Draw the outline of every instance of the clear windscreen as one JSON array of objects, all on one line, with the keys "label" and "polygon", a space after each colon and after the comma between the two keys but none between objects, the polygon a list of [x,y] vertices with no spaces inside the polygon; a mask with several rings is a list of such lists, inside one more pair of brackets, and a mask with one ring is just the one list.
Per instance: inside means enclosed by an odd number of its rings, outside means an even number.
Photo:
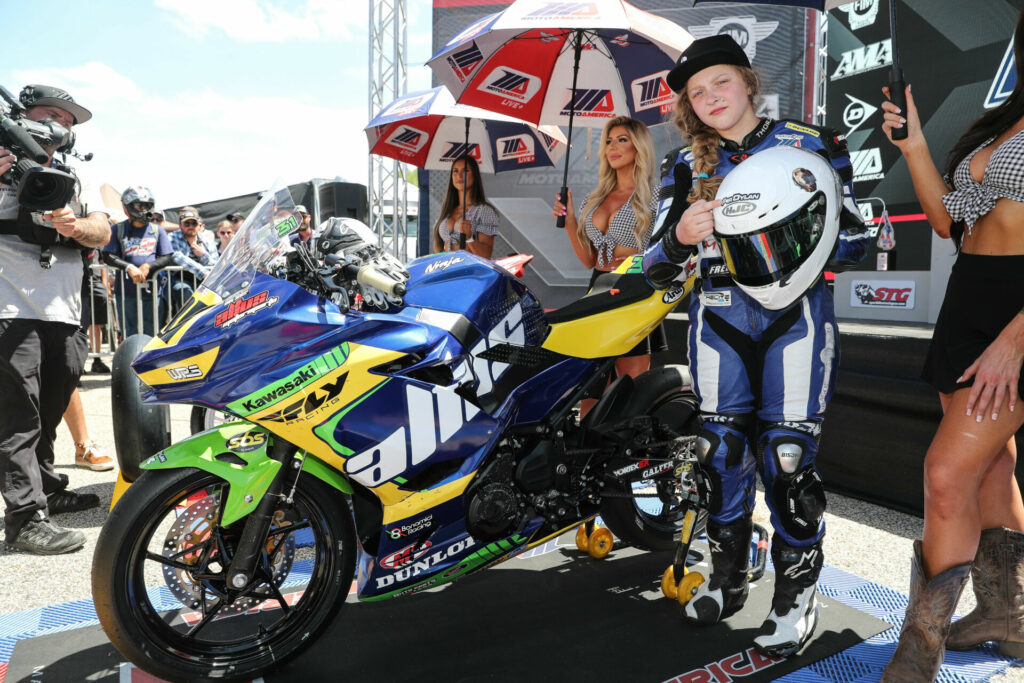
[{"label": "clear windscreen", "polygon": [[238,293],[247,291],[257,272],[271,273],[283,263],[284,254],[290,249],[288,236],[297,231],[301,221],[287,186],[277,182],[266,192],[249,214],[209,274],[202,283],[202,289],[212,291],[223,300]]}]

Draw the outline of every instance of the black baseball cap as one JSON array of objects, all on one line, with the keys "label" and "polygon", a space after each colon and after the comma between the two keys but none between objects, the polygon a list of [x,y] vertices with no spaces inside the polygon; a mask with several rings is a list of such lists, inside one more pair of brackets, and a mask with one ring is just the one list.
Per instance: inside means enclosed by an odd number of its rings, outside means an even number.
[{"label": "black baseball cap", "polygon": [[78,104],[74,100],[66,91],[52,86],[33,84],[24,87],[19,96],[21,103],[26,107],[30,107],[42,105],[52,105],[64,110],[72,115],[76,124],[81,124],[89,120],[92,116],[90,111]]},{"label": "black baseball cap", "polygon": [[743,50],[731,36],[721,34],[696,40],[681,54],[676,65],[669,73],[666,78],[666,82],[672,90],[678,93],[685,89],[687,82],[691,76],[704,69],[714,65],[725,64],[750,68],[750,62]]}]

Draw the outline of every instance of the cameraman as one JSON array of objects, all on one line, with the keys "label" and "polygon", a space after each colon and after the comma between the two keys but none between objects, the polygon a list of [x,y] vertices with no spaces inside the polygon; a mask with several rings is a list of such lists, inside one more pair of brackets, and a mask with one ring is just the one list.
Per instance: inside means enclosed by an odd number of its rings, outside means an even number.
[{"label": "cameraman", "polygon": [[[18,203],[15,187],[0,183],[0,416],[0,490],[6,506],[4,518],[7,547],[38,554],[56,554],[74,551],[85,545],[83,532],[52,525],[47,515],[91,508],[100,504],[97,494],[80,494],[67,490],[68,478],[55,472],[53,445],[63,412],[82,372],[87,353],[85,334],[79,329],[84,265],[81,250],[105,245],[110,237],[109,221],[98,191],[79,180],[74,204],[79,212],[67,206],[41,213],[61,238],[48,243],[26,241],[19,229],[30,216]],[[20,98],[27,120],[55,122],[67,130],[92,118],[90,112],[76,103],[63,89],[33,84],[22,91]],[[0,146],[0,177],[18,161],[10,150]],[[59,166],[52,157],[58,146],[42,145],[49,158],[45,167]]]}]

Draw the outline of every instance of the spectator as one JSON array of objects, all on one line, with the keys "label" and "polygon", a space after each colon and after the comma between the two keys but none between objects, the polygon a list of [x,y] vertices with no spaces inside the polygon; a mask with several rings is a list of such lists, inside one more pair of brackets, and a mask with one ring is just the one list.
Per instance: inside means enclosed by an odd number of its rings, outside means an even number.
[{"label": "spectator", "polygon": [[[58,527],[50,521],[48,515],[92,508],[100,503],[97,495],[67,491],[68,477],[55,472],[53,446],[58,425],[84,366],[87,340],[80,329],[83,270],[82,247],[95,248],[105,244],[111,235],[107,214],[89,208],[103,206],[102,198],[85,176],[80,176],[79,192],[72,205],[41,213],[43,219],[50,221],[59,238],[40,244],[34,231],[18,229],[32,226],[30,210],[19,206],[14,186],[0,183],[0,416],[0,491],[5,503],[5,538],[7,547],[37,554],[58,554],[78,550],[86,543],[82,531]],[[90,119],[92,114],[61,89],[33,84],[22,89],[20,99],[29,120],[49,120],[67,130]],[[0,147],[0,177],[7,173],[17,161],[11,150]],[[57,145],[45,148],[50,166],[60,166],[53,158]]]},{"label": "spectator", "polygon": [[[151,213],[154,203],[152,195],[148,188],[140,186],[127,188],[122,195],[122,204],[128,219],[114,226],[110,239],[100,255],[105,263],[125,271],[125,276],[116,280],[115,297],[121,303],[120,318],[122,336],[127,337],[141,332],[151,336],[157,332],[157,320],[163,320],[165,306],[156,289],[156,281],[147,279],[173,262],[173,255],[169,240],[163,228],[151,223]],[[140,306],[142,311],[141,328],[139,316]]]},{"label": "spectator", "polygon": [[75,447],[75,466],[96,471],[107,471],[116,467],[113,459],[108,456],[103,455],[97,444],[89,436],[83,405],[78,389],[76,388],[71,395],[68,405],[64,413],[63,418],[71,434]]},{"label": "spectator", "polygon": [[165,220],[165,214],[163,210],[154,208],[152,211],[152,217],[151,222],[154,224],[159,226],[165,230],[168,234],[173,231],[178,229],[178,225],[170,223]]},{"label": "spectator", "polygon": [[[89,252],[87,266],[90,275],[83,281],[81,327],[88,335],[89,349],[91,353],[99,354],[102,349],[102,328],[108,324],[107,302],[110,295],[109,281],[106,270],[92,267],[99,264],[99,249]],[[95,374],[110,374],[110,369],[97,354],[93,359],[91,372]]]},{"label": "spectator", "polygon": [[171,289],[175,310],[179,309],[191,297],[199,282],[206,277],[219,257],[215,246],[207,243],[199,233],[201,221],[198,210],[191,206],[186,206],[179,210],[179,219],[180,231],[174,233],[169,237],[175,264],[182,267],[187,271],[175,275]]},{"label": "spectator", "polygon": [[233,212],[227,215],[226,220],[230,221],[233,229],[233,233],[237,233],[237,232],[241,227],[244,221],[244,217],[241,213]]},{"label": "spectator", "polygon": [[217,225],[217,229],[216,234],[219,241],[219,250],[222,254],[230,242],[235,230],[233,223],[230,220],[226,219],[220,221]]},{"label": "spectator", "polygon": [[289,237],[290,242],[294,247],[301,243],[308,249],[311,249],[312,245],[311,239],[312,235],[311,217],[304,205],[300,204],[296,206],[296,210],[302,217],[302,221],[297,232]]}]

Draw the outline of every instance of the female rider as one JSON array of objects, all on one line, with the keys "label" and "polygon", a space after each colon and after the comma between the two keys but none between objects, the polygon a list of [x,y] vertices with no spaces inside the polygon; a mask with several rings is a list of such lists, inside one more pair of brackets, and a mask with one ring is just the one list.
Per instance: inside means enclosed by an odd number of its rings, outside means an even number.
[{"label": "female rider", "polygon": [[433,252],[439,252],[459,249],[459,234],[466,235],[466,251],[487,259],[491,258],[499,220],[497,211],[486,199],[477,162],[470,155],[462,155],[452,163],[448,186],[438,219],[433,232]]},{"label": "female rider", "polygon": [[[740,610],[747,596],[747,568],[755,497],[754,472],[759,468],[774,529],[771,550],[775,571],[773,607],[753,641],[758,650],[772,656],[791,656],[808,641],[816,625],[815,584],[822,565],[824,493],[815,465],[822,420],[837,370],[838,342],[831,295],[821,277],[793,303],[778,311],[763,307],[729,276],[735,276],[715,236],[713,210],[723,204],[714,198],[724,176],[750,156],[771,147],[787,145],[822,154],[830,162],[845,186],[839,244],[829,268],[860,261],[869,241],[853,199],[850,162],[844,140],[833,131],[801,123],[760,118],[753,108],[759,81],[742,49],[729,36],[719,35],[694,41],[668,76],[667,82],[678,94],[673,120],[691,145],[680,150],[664,185],[672,185],[672,200],[659,207],[659,227],[665,236],[644,254],[644,271],[653,284],[664,286],[695,253],[700,280],[690,302],[689,362],[700,404],[702,425],[698,433],[697,452],[709,516],[707,534],[711,551],[711,575],[685,607],[684,619],[699,626],[713,624]],[[805,388],[802,400],[791,400],[792,384]]]},{"label": "female rider", "polygon": [[[555,217],[566,215],[566,232],[576,255],[585,267],[593,269],[590,288],[601,273],[613,271],[625,258],[646,249],[652,230],[658,202],[657,186],[652,187],[655,165],[653,145],[650,134],[645,124],[629,117],[615,117],[604,125],[599,152],[599,179],[597,188],[583,200],[578,213],[584,218],[578,222],[570,190],[567,207],[556,198],[553,213]],[[638,376],[650,368],[650,353],[667,349],[663,328],[659,327],[628,353],[616,360],[615,368],[618,375]]]},{"label": "female rider", "polygon": [[[944,649],[969,650],[987,641],[998,641],[1000,650],[1014,657],[1024,656],[1024,506],[1014,473],[1016,458],[1014,435],[1024,423],[1024,411],[1014,411],[1018,397],[1024,390],[1024,228],[1024,83],[1019,78],[1009,99],[974,122],[950,152],[944,178],[933,163],[909,86],[906,113],[885,101],[883,129],[890,138],[892,129],[907,126],[907,138],[893,142],[905,157],[918,198],[934,231],[943,238],[952,237],[959,252],[951,274],[926,361],[924,376],[938,391],[944,414],[924,460],[925,504],[923,538],[914,543],[911,598],[897,650],[883,677],[884,681],[932,680],[943,660]],[[972,577],[978,608],[950,628],[950,620],[969,572]],[[1014,38],[1014,55],[1018,70],[1024,69],[1024,11],[1018,18]]]}]

